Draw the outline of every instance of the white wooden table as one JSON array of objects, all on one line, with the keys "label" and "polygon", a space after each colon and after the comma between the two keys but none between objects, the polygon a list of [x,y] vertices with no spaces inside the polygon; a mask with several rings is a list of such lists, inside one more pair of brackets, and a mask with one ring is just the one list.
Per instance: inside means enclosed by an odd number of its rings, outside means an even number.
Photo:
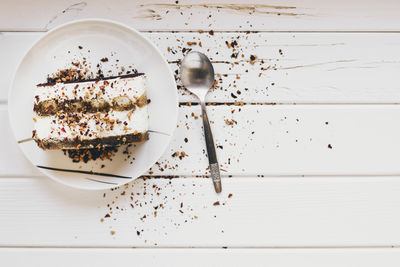
[{"label": "white wooden table", "polygon": [[[56,0],[0,0],[0,220],[0,261],[2,266],[97,266],[128,264],[139,266],[400,266],[400,105],[400,2],[396,0],[344,0],[328,1],[304,0],[260,1],[220,0],[217,5],[213,1],[171,0],[127,1],[123,0]],[[149,179],[139,179],[123,188],[101,192],[78,191],[58,184],[40,174],[24,157],[18,148],[10,130],[7,111],[7,94],[13,73],[28,48],[50,28],[80,18],[107,18],[125,23],[141,31],[159,47],[175,72],[183,55],[182,50],[189,48],[204,52],[212,58],[218,78],[218,87],[210,93],[208,110],[223,176],[223,194],[215,194],[210,179],[204,178],[208,174],[202,134],[199,106],[185,104],[194,100],[183,89],[179,89],[181,102],[179,124],[172,142],[164,155],[148,173]],[[170,156],[177,151],[185,151],[188,156],[181,159]]]}]

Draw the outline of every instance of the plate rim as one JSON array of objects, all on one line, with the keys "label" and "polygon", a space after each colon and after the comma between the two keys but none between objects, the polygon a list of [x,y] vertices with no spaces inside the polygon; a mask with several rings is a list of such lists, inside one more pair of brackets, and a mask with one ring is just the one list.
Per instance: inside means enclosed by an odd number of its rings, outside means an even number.
[{"label": "plate rim", "polygon": [[[15,79],[19,69],[29,53],[47,36],[60,29],[76,24],[90,22],[112,24],[130,31],[141,38],[163,59],[163,63],[166,67],[168,71],[168,74],[175,88],[177,87],[175,78],[168,64],[168,62],[161,52],[159,48],[150,40],[139,31],[125,24],[111,19],[95,18],[86,18],[71,21],[64,23],[53,28],[48,31],[31,45],[18,64],[12,76],[8,94],[7,95],[8,105],[11,97],[15,82]],[[131,179],[117,185],[106,186],[103,188],[97,188],[79,187],[69,184],[58,178],[46,170],[41,168],[38,168],[31,160],[18,142],[16,135],[16,130],[12,121],[12,116],[9,107],[8,109],[8,117],[14,139],[17,143],[18,147],[28,161],[40,172],[52,180],[56,182],[77,190],[92,191],[100,191],[115,188],[130,183],[139,178],[157,162],[158,158],[148,166],[146,166],[145,171],[136,177],[132,177]],[[179,111],[179,96],[176,89],[174,95],[176,106],[174,111],[173,120],[176,126],[178,121]],[[166,141],[159,157],[161,157],[167,149],[177,128],[172,126],[172,130]]]}]

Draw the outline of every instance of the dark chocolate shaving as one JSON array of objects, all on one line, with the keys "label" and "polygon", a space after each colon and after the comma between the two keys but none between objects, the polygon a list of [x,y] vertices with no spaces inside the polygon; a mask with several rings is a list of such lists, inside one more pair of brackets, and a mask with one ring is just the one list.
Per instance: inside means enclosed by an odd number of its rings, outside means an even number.
[{"label": "dark chocolate shaving", "polygon": [[[119,78],[131,78],[141,76],[145,74],[143,73],[132,73],[134,74],[130,74],[115,76],[103,77],[99,77],[91,79],[80,79],[69,81],[63,82],[61,82],[65,84],[72,83],[79,83],[86,82],[99,81],[112,79]],[[48,82],[39,84],[36,85],[39,87],[48,86],[52,86],[56,84],[56,82],[48,79]]]}]

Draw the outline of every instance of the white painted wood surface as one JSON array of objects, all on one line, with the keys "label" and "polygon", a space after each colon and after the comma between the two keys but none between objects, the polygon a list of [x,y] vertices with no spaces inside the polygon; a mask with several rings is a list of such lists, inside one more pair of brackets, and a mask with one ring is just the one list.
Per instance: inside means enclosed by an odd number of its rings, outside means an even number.
[{"label": "white painted wood surface", "polygon": [[[298,103],[400,103],[400,84],[393,81],[400,69],[400,33],[262,33],[216,33],[212,36],[207,33],[196,33],[146,33],[146,36],[156,44],[169,62],[173,71],[177,70],[178,64],[174,63],[183,57],[182,49],[194,49],[206,53],[213,61],[216,72],[219,76],[217,88],[210,93],[207,101],[214,102]],[[44,33],[2,33],[0,37],[0,58],[4,59],[4,64],[0,65],[0,101],[6,101],[8,89],[10,85],[13,72],[27,50]],[[181,102],[195,100],[182,89],[180,89]],[[228,48],[225,42],[230,43],[234,41],[239,44],[234,48]],[[258,56],[256,61],[250,62],[250,55]],[[232,53],[238,53],[238,59],[231,58]],[[196,45],[187,44],[194,41]]]},{"label": "white painted wood surface", "polygon": [[[120,0],[50,1],[5,0],[0,2],[0,160],[0,260],[8,266],[23,266],[26,261],[32,266],[54,266],[54,258],[59,266],[89,266],[95,259],[97,266],[131,262],[152,266],[158,265],[241,266],[245,265],[302,266],[399,266],[399,247],[400,170],[397,156],[399,149],[400,88],[397,80],[400,64],[399,2],[394,0],[374,1],[339,1],[287,0],[274,2],[226,0],[197,2],[190,0],[129,2]],[[183,55],[182,49],[193,49],[205,52],[212,58],[219,82],[209,97],[209,102],[245,104],[208,106],[223,175],[223,194],[214,194],[210,180],[196,177],[207,174],[207,161],[204,155],[198,106],[181,106],[177,132],[166,153],[147,175],[161,179],[138,180],[114,191],[94,192],[77,191],[57,184],[40,174],[24,157],[18,149],[8,125],[7,108],[7,92],[15,69],[29,47],[49,29],[68,21],[90,17],[107,18],[122,22],[140,30],[158,46],[175,72]],[[194,101],[183,89],[179,89],[181,102]],[[189,156],[181,159],[170,157],[176,151],[185,151]],[[233,48],[230,44],[235,39],[238,45]],[[231,58],[232,53],[238,53],[238,58]],[[251,55],[258,56],[255,61],[250,60]],[[284,105],[264,105],[278,102]]]},{"label": "white painted wood surface", "polygon": [[[400,117],[400,105],[296,105],[255,105],[233,106],[219,105],[217,106],[207,106],[215,141],[220,167],[224,176],[233,175],[243,176],[256,175],[400,175],[400,165],[396,156],[400,148],[400,129],[397,124]],[[205,152],[200,106],[181,106],[178,124],[171,144],[159,161],[148,173],[155,176],[203,175],[208,174],[208,162]],[[0,171],[3,175],[22,176],[39,175],[38,171],[32,169],[19,150],[10,129],[7,128],[0,132],[0,144],[8,153],[1,154]],[[8,125],[8,117],[5,111],[0,111],[0,124]],[[172,156],[176,153],[184,151],[187,155],[183,158]]]},{"label": "white painted wood surface", "polygon": [[[83,267],[94,265],[100,267],[107,267],[111,265],[125,265],[129,263],[136,266],[172,266],[176,267],[187,266],[208,266],[212,267],[223,266],[239,267],[244,266],[273,266],[277,267],[300,266],[317,267],[321,266],[330,267],[350,267],[355,266],[372,267],[376,266],[397,267],[400,259],[398,249],[271,249],[166,249],[58,249],[33,249],[25,248],[21,249],[9,248],[2,248],[0,252],[0,256],[4,262],[9,262],[8,267],[24,266],[28,262],[31,267],[53,266],[66,267],[72,266]],[[20,257],[22,252],[25,257]]]},{"label": "white painted wood surface", "polygon": [[[28,247],[213,247],[390,247],[399,245],[400,233],[397,229],[400,221],[397,211],[400,207],[400,181],[398,177],[326,177],[290,178],[268,177],[223,178],[223,194],[217,195],[212,189],[212,184],[209,179],[197,178],[187,178],[137,180],[128,186],[114,191],[96,192],[80,191],[66,188],[44,177],[36,178],[0,178],[1,185],[0,204],[0,246]],[[218,200],[220,205],[214,205]]]},{"label": "white painted wood surface", "polygon": [[181,0],[177,1],[156,0],[137,1],[133,2],[120,0],[86,0],[82,1],[68,0],[55,1],[39,0],[34,2],[27,0],[3,0],[0,4],[0,30],[37,30],[42,31],[75,19],[96,17],[117,20],[141,30],[187,30],[208,29],[229,31],[236,30],[291,31],[399,31],[398,14],[400,3],[395,0],[383,0],[379,1],[367,0],[356,0],[348,1],[344,0],[330,1],[300,0],[284,0],[276,1],[255,0],[250,2],[242,0],[219,0],[218,2],[207,0],[201,2],[193,0]]}]

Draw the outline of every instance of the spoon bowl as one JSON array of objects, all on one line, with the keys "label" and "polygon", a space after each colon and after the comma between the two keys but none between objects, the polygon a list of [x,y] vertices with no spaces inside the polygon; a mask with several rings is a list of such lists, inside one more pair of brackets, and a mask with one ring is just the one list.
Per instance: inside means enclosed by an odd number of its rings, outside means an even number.
[{"label": "spoon bowl", "polygon": [[210,61],[207,56],[199,52],[192,51],[186,55],[182,62],[181,69],[181,79],[184,86],[190,91],[196,95],[201,99],[199,100],[205,101],[205,97],[208,91],[213,85],[215,80],[214,77],[214,69]]}]

